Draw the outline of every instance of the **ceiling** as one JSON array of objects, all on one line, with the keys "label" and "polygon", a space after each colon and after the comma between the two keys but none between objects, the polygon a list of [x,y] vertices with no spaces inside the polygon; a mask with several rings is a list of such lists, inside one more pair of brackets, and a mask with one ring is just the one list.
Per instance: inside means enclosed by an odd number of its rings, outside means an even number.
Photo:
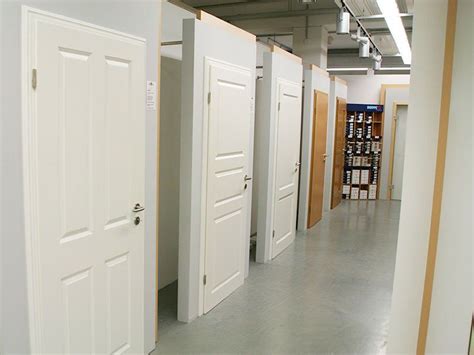
[{"label": "ceiling", "polygon": [[[320,26],[325,26],[329,32],[328,55],[328,66],[336,67],[343,66],[362,66],[371,67],[371,61],[358,58],[358,44],[351,40],[349,36],[335,34],[336,24],[335,26],[336,16],[341,5],[340,0],[318,0],[314,3],[306,5],[300,0],[184,0],[183,2],[195,8],[204,10],[252,33],[256,34],[261,41],[282,43],[287,49],[291,51],[293,29]],[[376,0],[345,0],[346,3],[368,31],[384,56],[383,65],[402,67],[403,63],[398,55],[398,50],[384,20],[380,15]],[[402,19],[410,42],[413,19],[413,0],[397,0],[398,6],[401,13],[406,14]],[[357,25],[353,19],[350,26],[355,32]]]}]

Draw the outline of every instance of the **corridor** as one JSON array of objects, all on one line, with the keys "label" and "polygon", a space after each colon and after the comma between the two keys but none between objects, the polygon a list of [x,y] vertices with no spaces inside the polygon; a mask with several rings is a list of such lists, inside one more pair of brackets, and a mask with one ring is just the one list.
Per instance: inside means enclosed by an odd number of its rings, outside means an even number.
[{"label": "corridor", "polygon": [[244,285],[208,314],[187,325],[176,320],[176,282],[159,293],[159,345],[153,354],[198,353],[252,353],[256,354],[343,353],[376,354],[384,351],[388,329],[400,207],[399,201],[368,201],[343,201],[339,207],[324,216],[322,221],[309,231],[297,234],[295,243],[269,264],[258,264],[251,262],[249,276]]}]

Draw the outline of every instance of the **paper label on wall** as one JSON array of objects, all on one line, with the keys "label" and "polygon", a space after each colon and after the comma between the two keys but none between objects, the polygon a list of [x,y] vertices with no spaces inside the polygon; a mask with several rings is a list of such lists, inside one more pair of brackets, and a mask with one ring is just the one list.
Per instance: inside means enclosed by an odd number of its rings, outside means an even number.
[{"label": "paper label on wall", "polygon": [[146,85],[146,108],[147,110],[156,111],[157,103],[156,104],[157,98],[157,85],[155,81],[147,81]]}]

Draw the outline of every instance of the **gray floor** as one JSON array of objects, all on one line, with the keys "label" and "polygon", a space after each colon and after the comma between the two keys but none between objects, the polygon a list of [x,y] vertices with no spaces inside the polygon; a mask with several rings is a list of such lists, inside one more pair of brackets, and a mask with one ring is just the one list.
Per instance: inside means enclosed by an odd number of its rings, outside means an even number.
[{"label": "gray floor", "polygon": [[344,201],[339,207],[325,216],[322,221],[309,231],[297,235],[295,243],[269,264],[250,263],[250,274],[244,285],[209,313],[189,324],[176,322],[176,283],[160,291],[159,320],[160,337],[157,349],[153,354],[200,353],[300,354],[305,353],[345,353],[378,354],[384,352],[388,327],[397,237],[400,203],[385,201]]}]

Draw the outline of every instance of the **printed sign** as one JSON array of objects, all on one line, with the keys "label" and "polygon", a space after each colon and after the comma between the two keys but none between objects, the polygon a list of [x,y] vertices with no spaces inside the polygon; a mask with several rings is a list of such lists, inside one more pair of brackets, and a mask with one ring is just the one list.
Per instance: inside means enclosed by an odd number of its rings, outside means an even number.
[{"label": "printed sign", "polygon": [[157,103],[157,85],[155,81],[147,81],[146,88],[146,109],[152,111],[156,111]]}]

